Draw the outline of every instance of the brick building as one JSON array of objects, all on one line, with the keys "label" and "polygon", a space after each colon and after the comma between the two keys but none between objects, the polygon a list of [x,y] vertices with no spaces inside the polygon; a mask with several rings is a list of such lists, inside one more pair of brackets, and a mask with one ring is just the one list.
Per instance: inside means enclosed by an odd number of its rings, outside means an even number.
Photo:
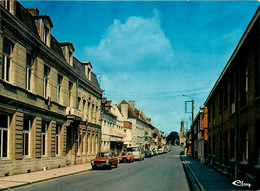
[{"label": "brick building", "polygon": [[50,168],[55,168],[72,164],[81,163],[85,163],[94,157],[100,146],[100,112],[102,92],[95,75],[91,70],[92,66],[90,62],[82,63],[73,56],[74,48],[73,44],[69,42],[63,43],[59,43],[51,34],[51,30],[53,26],[52,22],[49,16],[43,15],[39,15],[39,9],[26,9],[16,0],[11,1],[0,1],[0,74],[1,74],[0,85],[0,176],[9,175],[34,171]]},{"label": "brick building", "polygon": [[207,137],[208,139],[207,133],[208,119],[207,115],[208,115],[206,107],[200,107],[200,110],[193,121],[192,125],[191,126],[192,139],[191,139],[193,147],[192,148],[192,156],[198,158],[200,161],[205,162],[205,159],[207,155]]},{"label": "brick building", "polygon": [[208,128],[208,157],[210,164],[225,173],[231,174],[234,178],[242,180],[245,182],[259,182],[260,168],[260,95],[260,61],[259,56],[260,46],[260,10],[258,9],[248,26],[235,50],[211,91],[205,103],[208,108]]}]

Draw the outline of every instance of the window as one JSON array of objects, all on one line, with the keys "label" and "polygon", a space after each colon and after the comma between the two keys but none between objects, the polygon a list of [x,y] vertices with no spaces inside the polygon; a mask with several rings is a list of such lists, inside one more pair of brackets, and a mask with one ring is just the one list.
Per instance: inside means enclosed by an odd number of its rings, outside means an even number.
[{"label": "window", "polygon": [[259,140],[260,134],[260,121],[257,121],[256,125],[255,129],[256,127],[256,135],[255,133],[256,141],[257,148],[258,156],[257,154],[258,159],[258,161],[257,159],[259,166],[260,164],[260,138]]},{"label": "window", "polygon": [[27,90],[31,90],[31,81],[32,71],[33,59],[31,55],[27,53],[26,62],[26,88]]},{"label": "window", "polygon": [[44,82],[44,97],[47,98],[48,94],[48,81],[50,70],[50,68],[48,66],[44,65],[44,80],[43,78]]},{"label": "window", "polygon": [[236,95],[235,88],[236,90],[235,85],[235,72],[234,72],[231,77],[230,80],[230,102],[231,108],[230,108],[231,110],[230,111],[232,115],[235,111],[235,97]]},{"label": "window", "polygon": [[218,102],[219,106],[218,104],[219,107],[218,107],[220,115],[222,113],[223,105],[223,91],[221,87],[219,94],[219,104]]},{"label": "window", "polygon": [[69,64],[72,65],[73,57],[72,59],[73,54],[70,50],[69,53]]},{"label": "window", "polygon": [[260,95],[260,65],[259,54],[258,50],[259,52],[259,46],[257,46],[255,53],[255,91],[256,97],[259,97]]},{"label": "window", "polygon": [[69,105],[71,108],[72,104],[72,99],[71,101],[72,97],[72,93],[73,83],[71,82],[69,82]]},{"label": "window", "polygon": [[0,114],[0,158],[2,158],[7,157],[8,145],[8,135],[9,121],[9,117],[8,115]]},{"label": "window", "polygon": [[82,98],[78,97],[77,104],[77,108],[80,109],[80,105],[81,99]]},{"label": "window", "polygon": [[225,84],[224,89],[223,98],[224,96],[224,108],[225,110],[228,106],[228,88],[227,84]]},{"label": "window", "polygon": [[243,161],[247,161],[248,159],[248,128],[246,127],[242,127],[242,137],[243,135],[242,141],[243,157]]},{"label": "window", "polygon": [[61,103],[61,96],[62,90],[61,92],[62,87],[63,75],[62,77],[59,73],[58,76],[58,80],[57,78],[58,83],[57,92],[57,102],[60,103]]},{"label": "window", "polygon": [[248,101],[248,69],[247,65],[243,65],[241,68],[240,86],[240,103],[241,105],[239,106],[243,107],[243,106],[247,105]]},{"label": "window", "polygon": [[30,120],[25,118],[24,120],[23,127],[23,154],[24,156],[28,156],[29,154],[29,134],[31,127],[31,122]]},{"label": "window", "polygon": [[230,132],[230,149],[231,159],[234,159],[235,157],[235,129],[231,129]]},{"label": "window", "polygon": [[47,46],[48,44],[48,40],[49,30],[45,25],[44,28],[44,32],[43,37],[43,41]]},{"label": "window", "polygon": [[44,122],[42,122],[41,135],[41,153],[43,156],[46,155],[46,151],[47,139],[47,135],[46,135],[48,128],[48,123]]},{"label": "window", "polygon": [[5,38],[4,42],[3,51],[3,57],[2,74],[2,79],[6,81],[10,81],[10,74],[11,60],[11,56],[13,47],[11,43],[7,40]]},{"label": "window", "polygon": [[3,0],[4,4],[4,7],[8,10],[10,11],[10,0]]},{"label": "window", "polygon": [[86,100],[83,99],[83,119],[86,120],[87,118],[86,105]]},{"label": "window", "polygon": [[55,147],[56,152],[55,150],[56,155],[60,154],[59,153],[59,142],[60,138],[59,137],[61,129],[61,125],[58,125],[57,123],[56,128],[56,134],[55,143],[56,144]]}]

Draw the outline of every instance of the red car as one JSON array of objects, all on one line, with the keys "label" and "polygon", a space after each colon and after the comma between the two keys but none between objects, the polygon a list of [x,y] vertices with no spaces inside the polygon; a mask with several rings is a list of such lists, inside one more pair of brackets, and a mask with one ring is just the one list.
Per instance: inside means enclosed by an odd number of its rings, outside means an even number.
[{"label": "red car", "polygon": [[118,159],[115,155],[115,154],[109,151],[106,151],[102,152],[98,152],[98,153],[95,159],[91,160],[92,169],[96,169],[98,167],[107,167],[112,168],[110,167],[115,166],[117,169],[118,163]]},{"label": "red car", "polygon": [[134,157],[132,153],[130,152],[126,152],[122,154],[119,158],[119,162],[134,162]]}]

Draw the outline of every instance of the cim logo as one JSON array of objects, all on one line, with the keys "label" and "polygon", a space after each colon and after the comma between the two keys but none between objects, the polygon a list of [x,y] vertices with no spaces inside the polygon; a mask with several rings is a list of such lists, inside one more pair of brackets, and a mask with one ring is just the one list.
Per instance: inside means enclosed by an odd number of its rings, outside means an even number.
[{"label": "cim logo", "polygon": [[244,182],[240,180],[235,180],[237,181],[233,181],[232,184],[239,187],[246,187],[250,188],[252,185],[249,183],[244,183]]}]

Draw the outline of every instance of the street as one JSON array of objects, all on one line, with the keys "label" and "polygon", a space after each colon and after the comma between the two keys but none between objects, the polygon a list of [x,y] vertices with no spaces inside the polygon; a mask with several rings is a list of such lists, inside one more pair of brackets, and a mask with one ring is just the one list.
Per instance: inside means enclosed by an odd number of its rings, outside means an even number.
[{"label": "street", "polygon": [[133,163],[125,163],[119,164],[118,168],[112,168],[111,170],[103,169],[96,170],[92,170],[82,173],[75,175],[64,177],[42,182],[14,189],[15,190],[60,190],[64,191],[69,190],[116,190],[125,191],[146,190],[189,190],[189,188],[180,158],[180,153],[183,149],[179,147],[173,147],[172,151],[168,153],[152,157],[153,158],[147,158],[143,161],[136,161]]}]

